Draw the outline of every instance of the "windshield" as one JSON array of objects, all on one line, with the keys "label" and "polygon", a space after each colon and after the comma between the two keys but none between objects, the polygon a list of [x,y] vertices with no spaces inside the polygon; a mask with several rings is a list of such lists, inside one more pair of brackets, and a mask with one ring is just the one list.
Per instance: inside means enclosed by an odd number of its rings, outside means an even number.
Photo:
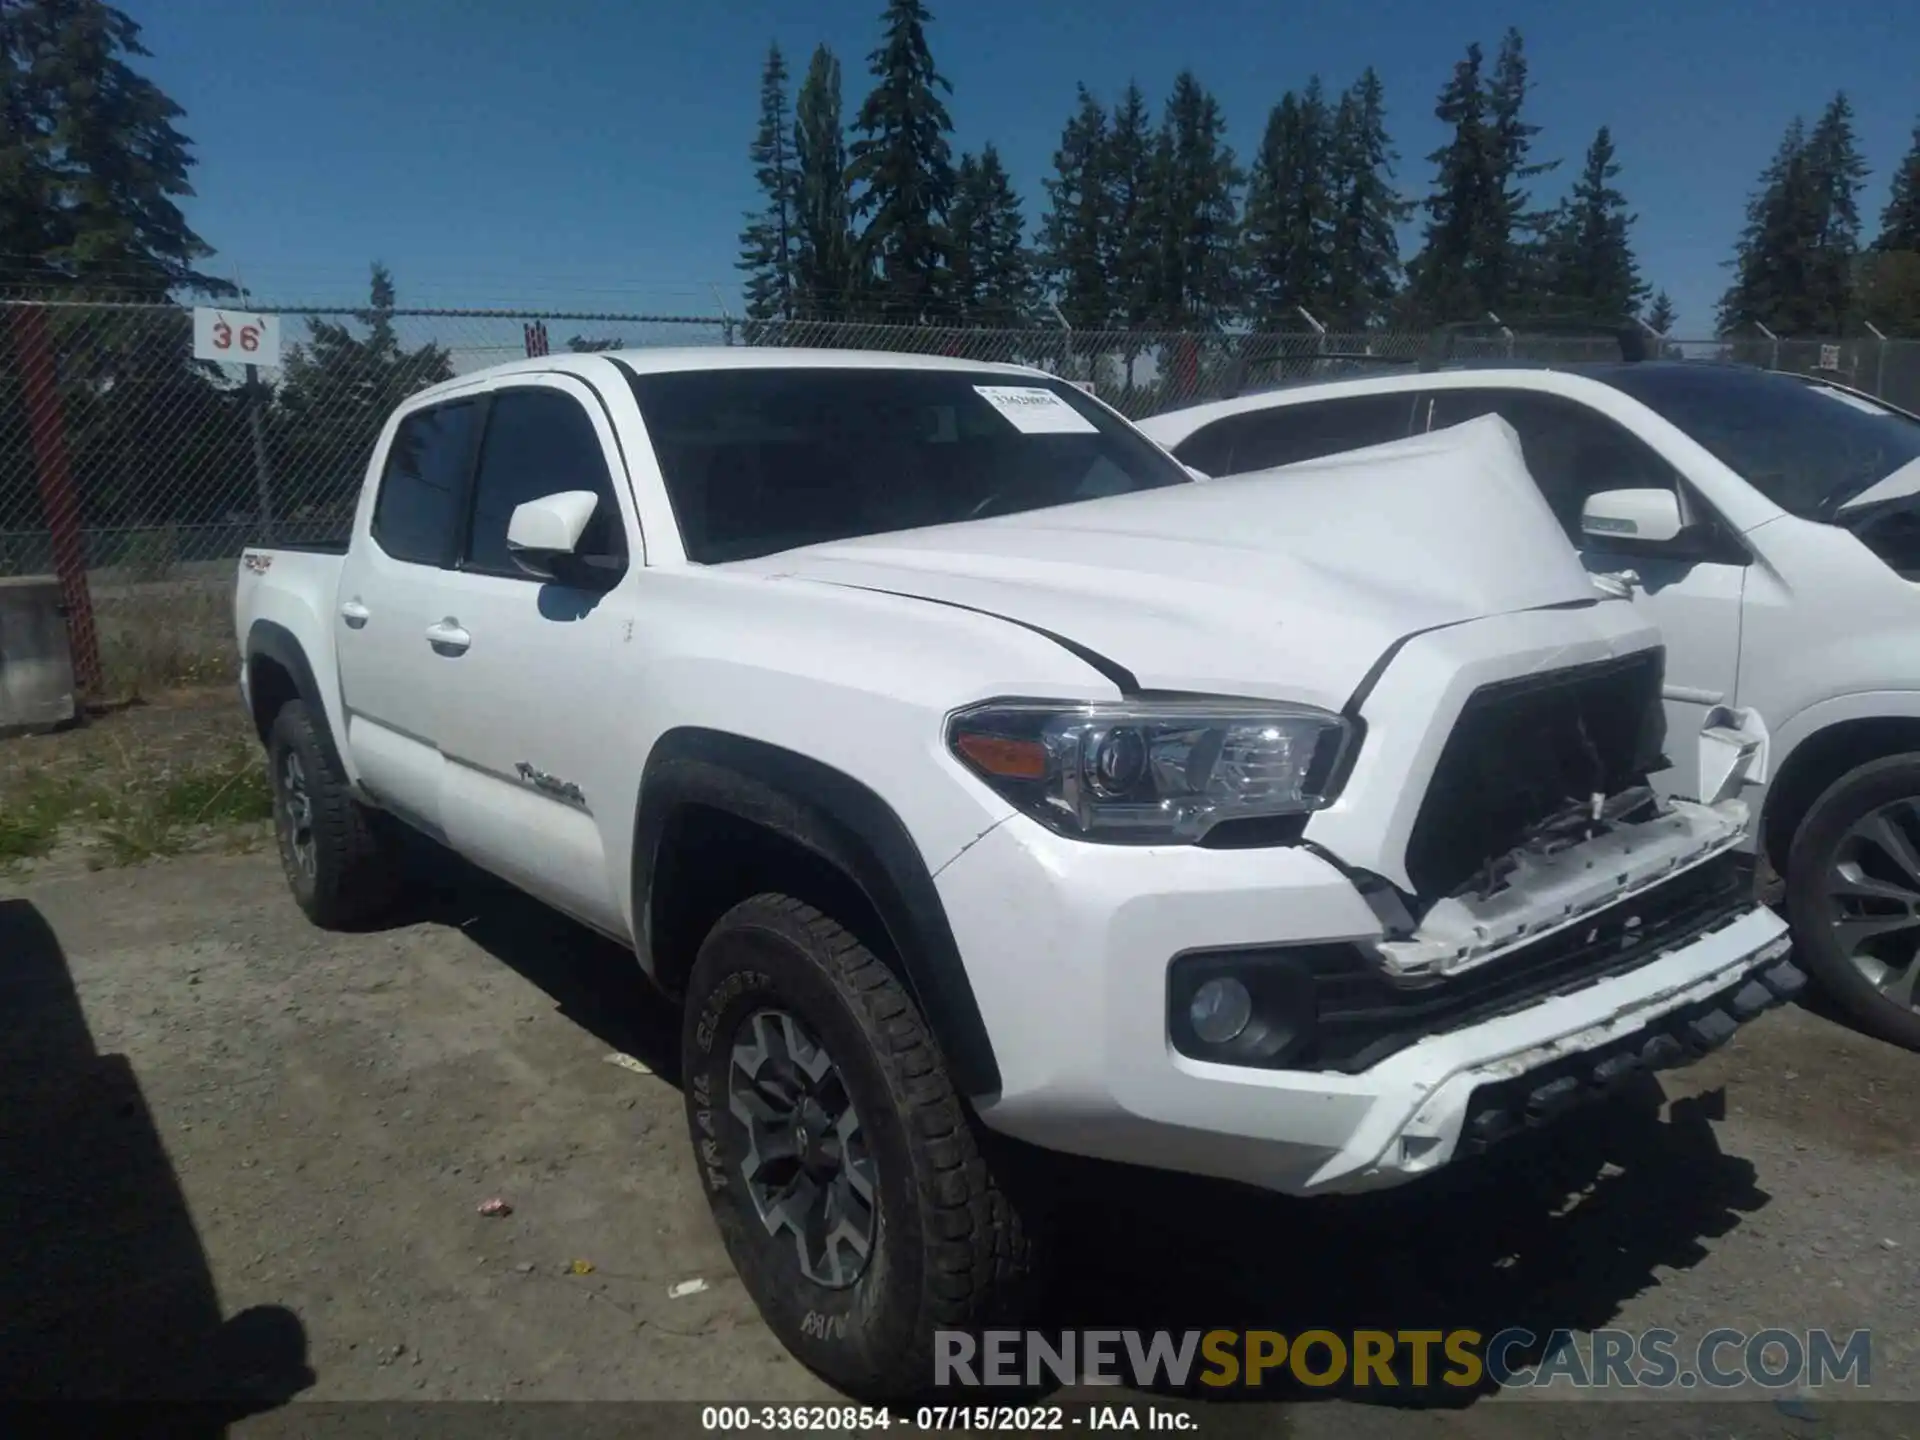
[{"label": "windshield", "polygon": [[1920,423],[1851,394],[1795,377],[1717,365],[1623,366],[1606,372],[1606,380],[1676,425],[1785,510],[1805,518],[1831,519],[1842,503],[1920,456]]},{"label": "windshield", "polygon": [[806,545],[1030,510],[1192,481],[1175,460],[1069,383],[1046,377],[952,370],[847,366],[843,368],[735,368],[663,373],[628,372],[690,560],[706,564],[756,557]]}]

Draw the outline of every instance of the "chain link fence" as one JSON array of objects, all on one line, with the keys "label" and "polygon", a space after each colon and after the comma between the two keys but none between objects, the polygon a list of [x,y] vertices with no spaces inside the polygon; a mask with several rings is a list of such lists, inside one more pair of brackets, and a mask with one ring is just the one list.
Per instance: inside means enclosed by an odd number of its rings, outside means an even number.
[{"label": "chain link fence", "polygon": [[[1033,365],[1084,385],[1134,419],[1243,388],[1407,364],[1433,352],[1430,334],[1091,332],[1048,326],[994,329],[521,310],[333,310],[249,305],[281,320],[280,365],[269,368],[194,359],[193,310],[168,304],[0,300],[0,576],[58,573],[63,579],[83,685],[119,678],[120,688],[218,672],[231,648],[226,610],[234,559],[247,544],[342,541],[380,425],[397,401],[427,385],[526,354],[749,344],[911,352]],[[1920,341],[1767,339],[1667,343],[1667,353],[1818,373],[1920,410]],[[1615,340],[1497,333],[1448,337],[1451,359],[1565,361],[1618,357]]]}]

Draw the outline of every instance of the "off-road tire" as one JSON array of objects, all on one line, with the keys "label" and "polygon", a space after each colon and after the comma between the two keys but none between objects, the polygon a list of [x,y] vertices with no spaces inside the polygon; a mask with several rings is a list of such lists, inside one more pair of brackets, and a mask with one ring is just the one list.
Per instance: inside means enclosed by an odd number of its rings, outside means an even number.
[{"label": "off-road tire", "polygon": [[[1793,932],[1796,956],[1833,1007],[1863,1032],[1904,1048],[1920,1050],[1920,1013],[1885,996],[1855,965],[1832,934],[1834,910],[1827,893],[1827,878],[1849,828],[1878,809],[1902,800],[1920,800],[1920,755],[1905,754],[1870,762],[1848,772],[1821,794],[1802,820],[1790,847],[1786,869],[1786,909]],[[1900,935],[1920,945],[1920,928]]]},{"label": "off-road tire", "polygon": [[[895,1405],[928,1395],[935,1384],[935,1332],[1018,1326],[1037,1299],[1040,1282],[1034,1205],[1022,1171],[978,1121],[957,1091],[927,1024],[898,978],[868,948],[829,916],[791,896],[760,894],[730,909],[706,936],[688,980],[683,1028],[684,1092],[701,1183],[739,1278],[773,1331],[800,1362],[856,1400]],[[752,1016],[767,1009],[790,1014],[815,1035],[842,1079],[875,1163],[876,1222],[865,1268],[848,1288],[833,1288],[808,1277],[789,1234],[772,1235],[755,1207],[742,1172],[748,1132],[729,1110],[734,1045]]]},{"label": "off-road tire", "polygon": [[[320,724],[305,701],[287,701],[275,718],[268,735],[269,780],[273,795],[276,846],[295,901],[313,924],[328,930],[349,930],[364,926],[389,909],[399,889],[395,838],[388,818],[357,801],[329,746],[322,741]],[[310,809],[310,866],[302,862],[294,841],[288,767],[290,756],[297,765]]]}]

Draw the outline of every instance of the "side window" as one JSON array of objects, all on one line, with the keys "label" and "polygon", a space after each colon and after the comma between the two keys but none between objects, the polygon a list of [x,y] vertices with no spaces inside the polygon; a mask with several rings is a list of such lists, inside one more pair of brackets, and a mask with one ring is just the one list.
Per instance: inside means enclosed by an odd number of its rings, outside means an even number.
[{"label": "side window", "polygon": [[459,511],[478,409],[474,401],[465,400],[410,413],[399,423],[387,457],[371,523],[372,537],[382,550],[396,560],[440,567],[452,563]]},{"label": "side window", "polygon": [[1409,433],[1415,396],[1401,392],[1283,405],[1230,417],[1194,435],[1187,443],[1203,440],[1215,464],[1211,466],[1197,453],[1179,452],[1180,459],[1212,474],[1238,474],[1312,460],[1405,437]]},{"label": "side window", "polygon": [[1437,430],[1496,412],[1516,430],[1530,472],[1557,518],[1575,544],[1584,543],[1579,523],[1587,497],[1602,490],[1641,488],[1677,489],[1680,477],[1657,453],[1614,421],[1584,405],[1560,396],[1516,390],[1440,390],[1432,392],[1433,404],[1429,428]]},{"label": "side window", "polygon": [[554,389],[528,387],[493,392],[474,487],[474,497],[464,568],[487,573],[530,579],[514,564],[507,547],[507,530],[513,511],[522,503],[562,491],[587,490],[599,495],[599,503],[582,539],[579,554],[593,564],[616,572],[624,570],[627,557],[626,532],[602,446],[587,411],[573,397]]}]

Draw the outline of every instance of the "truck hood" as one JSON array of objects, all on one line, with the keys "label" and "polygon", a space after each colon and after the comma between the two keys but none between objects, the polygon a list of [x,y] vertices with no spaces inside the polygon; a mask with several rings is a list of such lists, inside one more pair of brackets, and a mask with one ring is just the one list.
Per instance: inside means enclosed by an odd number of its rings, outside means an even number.
[{"label": "truck hood", "polygon": [[981,611],[1048,633],[1128,673],[1140,689],[1280,698],[1338,710],[1390,646],[1410,635],[1487,616],[1595,599],[1593,584],[1528,473],[1515,432],[1496,415],[1445,430],[1277,469],[975,521],[811,546],[729,566],[777,578],[881,591]]}]

